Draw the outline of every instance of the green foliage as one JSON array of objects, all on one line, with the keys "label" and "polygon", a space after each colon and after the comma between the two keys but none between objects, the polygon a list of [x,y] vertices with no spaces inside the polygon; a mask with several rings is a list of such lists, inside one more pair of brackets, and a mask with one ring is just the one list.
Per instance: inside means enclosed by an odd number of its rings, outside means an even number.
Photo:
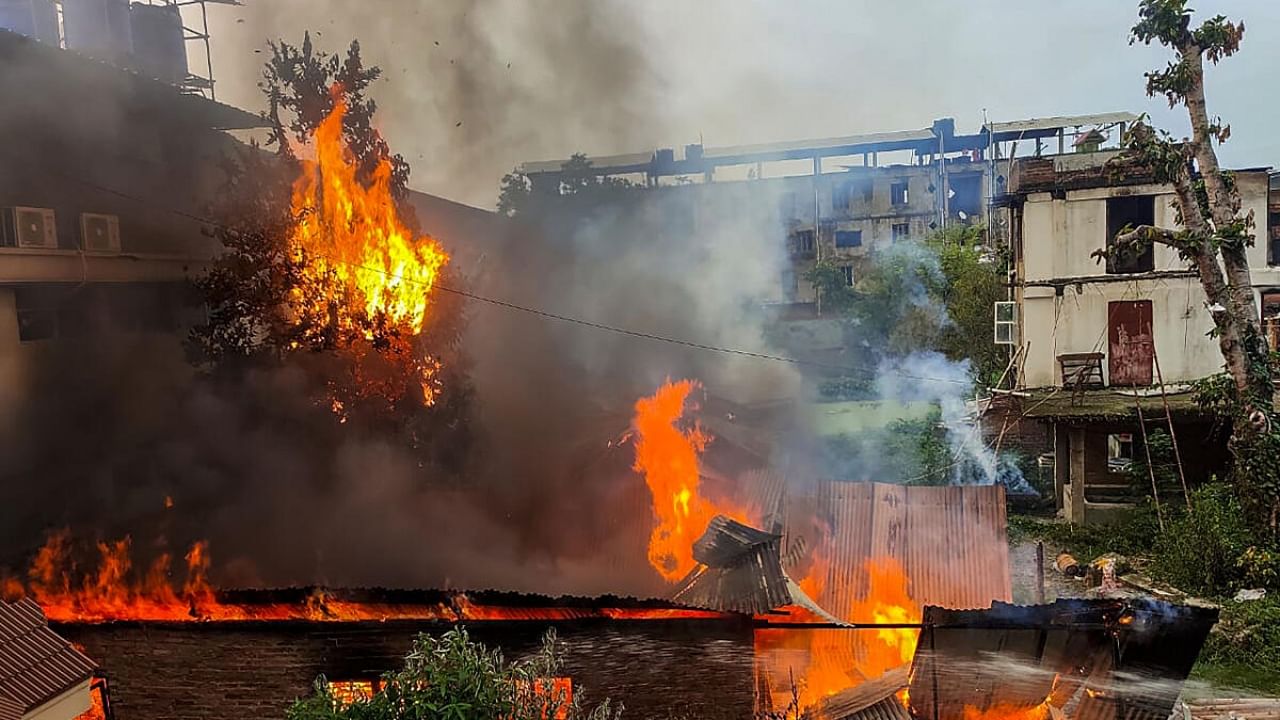
[{"label": "green foliage", "polygon": [[577,220],[634,196],[645,188],[626,179],[608,176],[598,176],[591,172],[591,161],[583,153],[575,153],[562,166],[558,185],[535,187],[531,179],[517,169],[502,178],[497,206],[500,213],[510,217],[520,216],[545,222],[557,216]]},{"label": "green foliage", "polygon": [[1198,28],[1191,28],[1193,10],[1187,7],[1187,0],[1141,0],[1139,7],[1139,20],[1131,30],[1131,44],[1140,42],[1147,45],[1156,42],[1181,51],[1189,49],[1194,53],[1181,52],[1178,60],[1169,63],[1165,70],[1146,73],[1148,95],[1164,94],[1172,108],[1192,90],[1198,74],[1201,53],[1215,64],[1238,51],[1244,32],[1244,23],[1231,23],[1222,14],[1209,19]]},{"label": "green foliage", "polygon": [[1231,488],[1221,483],[1213,483],[1193,491],[1191,509],[1168,513],[1166,532],[1161,535],[1155,545],[1152,566],[1152,573],[1183,590],[1202,595],[1216,595],[1238,587],[1244,577],[1238,562],[1254,539],[1239,502]]},{"label": "green foliage", "polygon": [[831,260],[821,260],[804,273],[803,279],[812,285],[825,313],[832,314],[847,314],[859,305],[860,295],[846,284],[843,269]]},{"label": "green foliage", "polygon": [[1100,525],[1071,524],[1059,521],[1011,514],[1008,521],[1010,541],[1019,541],[1023,539],[1037,538],[1064,549],[1085,562],[1109,552],[1132,556],[1144,556],[1150,554],[1159,534],[1158,519],[1151,505],[1143,505],[1128,511],[1118,522]]},{"label": "green foliage", "polygon": [[974,378],[981,383],[994,383],[1005,369],[1007,350],[993,343],[993,303],[1007,298],[1002,258],[982,245],[983,229],[975,227],[955,227],[934,233],[921,244],[904,243],[873,251],[859,270],[856,287],[847,287],[841,267],[830,261],[819,262],[805,276],[822,299],[824,313],[842,314],[856,323],[858,337],[885,356],[903,356],[914,352],[939,351],[952,360],[969,360]]},{"label": "green foliage", "polygon": [[868,374],[846,377],[822,381],[818,386],[819,396],[825,401],[849,401],[866,400],[875,397],[874,378]]},{"label": "green foliage", "polygon": [[549,632],[539,653],[526,660],[507,663],[500,653],[471,640],[464,629],[454,629],[437,638],[423,633],[416,639],[402,669],[383,676],[381,689],[370,698],[346,702],[336,698],[328,682],[321,676],[312,696],[298,701],[286,712],[286,720],[545,720],[563,711],[571,720],[613,720],[621,715],[621,708],[613,708],[607,700],[591,711],[584,709],[579,691],[568,702],[550,690],[548,680],[562,676],[562,661],[554,634]]},{"label": "green foliage", "polygon": [[826,466],[835,468],[839,476],[850,479],[867,479],[898,484],[919,485],[949,485],[954,463],[941,421],[940,410],[934,409],[927,417],[920,419],[897,419],[882,428],[867,430],[855,435],[843,434],[827,439],[824,449]]},{"label": "green foliage", "polygon": [[1193,672],[1194,676],[1224,687],[1241,687],[1268,693],[1280,693],[1280,598],[1273,595],[1261,600],[1242,602],[1227,601],[1223,603],[1219,622],[1209,637]]}]

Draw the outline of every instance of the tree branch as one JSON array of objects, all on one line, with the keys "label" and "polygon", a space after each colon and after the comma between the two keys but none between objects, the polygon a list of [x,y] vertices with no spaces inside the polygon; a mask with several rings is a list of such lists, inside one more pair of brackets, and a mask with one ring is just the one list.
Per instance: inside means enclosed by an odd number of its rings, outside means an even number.
[{"label": "tree branch", "polygon": [[1180,234],[1174,230],[1148,225],[1141,225],[1127,232],[1119,233],[1115,238],[1115,246],[1122,247],[1144,243],[1159,243],[1181,250],[1184,243],[1180,241]]}]

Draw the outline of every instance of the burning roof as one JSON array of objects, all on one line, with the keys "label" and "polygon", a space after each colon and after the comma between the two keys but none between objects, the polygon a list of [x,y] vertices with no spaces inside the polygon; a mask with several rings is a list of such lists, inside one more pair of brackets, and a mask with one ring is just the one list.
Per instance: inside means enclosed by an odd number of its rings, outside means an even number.
[{"label": "burning roof", "polygon": [[698,607],[757,614],[793,603],[788,580],[782,571],[779,548],[781,536],[764,532],[722,516],[716,516],[693,547],[693,557],[699,564],[681,583],[679,589],[672,595],[673,599]]}]

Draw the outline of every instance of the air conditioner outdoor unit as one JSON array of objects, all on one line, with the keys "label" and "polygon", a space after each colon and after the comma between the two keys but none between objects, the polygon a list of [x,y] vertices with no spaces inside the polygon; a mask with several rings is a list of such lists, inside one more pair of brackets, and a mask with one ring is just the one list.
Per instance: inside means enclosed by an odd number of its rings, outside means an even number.
[{"label": "air conditioner outdoor unit", "polygon": [[119,219],[116,215],[81,213],[81,246],[83,250],[109,252],[113,251],[118,252],[121,248],[120,242]]},{"label": "air conditioner outdoor unit", "polygon": [[15,207],[11,209],[11,224],[13,244],[23,248],[57,248],[57,242],[55,213],[51,208]]}]

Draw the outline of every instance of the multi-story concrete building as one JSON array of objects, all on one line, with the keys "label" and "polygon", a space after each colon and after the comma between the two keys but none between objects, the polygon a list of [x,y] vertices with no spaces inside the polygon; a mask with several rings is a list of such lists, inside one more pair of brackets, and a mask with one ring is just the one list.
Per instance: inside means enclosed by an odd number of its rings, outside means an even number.
[{"label": "multi-story concrete building", "polygon": [[[724,147],[686,145],[680,158],[672,148],[618,156],[588,157],[590,175],[627,178],[652,187],[693,188],[708,185],[752,183],[763,202],[777,202],[779,225],[775,230],[788,260],[775,294],[763,300],[814,306],[815,289],[802,278],[820,260],[841,266],[850,285],[856,282],[858,266],[870,249],[922,235],[949,224],[992,224],[994,232],[1005,233],[1002,211],[992,214],[991,199],[1006,192],[1009,160],[1020,153],[1040,155],[1055,144],[1061,152],[1068,143],[1097,142],[1115,128],[1137,118],[1129,113],[1110,114],[984,124],[975,134],[957,134],[953,119],[940,119],[927,128],[813,140]],[[558,188],[567,160],[526,163],[519,169],[529,177],[535,190]]]},{"label": "multi-story concrete building", "polygon": [[[1224,371],[1206,297],[1195,272],[1170,248],[1157,244],[1136,257],[1109,261],[1094,253],[1106,249],[1123,227],[1147,224],[1177,228],[1173,187],[1155,183],[1149,173],[1125,161],[1115,150],[1020,159],[1013,163],[1010,190],[999,202],[1010,209],[1014,291],[1011,305],[1000,320],[1004,336],[1017,352],[1017,392],[997,405],[993,423],[1009,431],[1029,420],[1042,426],[1053,448],[1057,503],[1074,522],[1097,519],[1133,495],[1127,469],[1132,460],[1144,458],[1145,439],[1155,431],[1172,433],[1179,442],[1179,475],[1192,484],[1222,470],[1227,460],[1223,438],[1213,433],[1213,419],[1199,413],[1189,383]],[[1274,335],[1274,314],[1280,300],[1280,270],[1274,249],[1269,172],[1262,168],[1234,171],[1244,214],[1254,217],[1256,243],[1249,250],[1253,284],[1266,328]],[[1183,490],[1179,483],[1163,491],[1181,503]]]}]

